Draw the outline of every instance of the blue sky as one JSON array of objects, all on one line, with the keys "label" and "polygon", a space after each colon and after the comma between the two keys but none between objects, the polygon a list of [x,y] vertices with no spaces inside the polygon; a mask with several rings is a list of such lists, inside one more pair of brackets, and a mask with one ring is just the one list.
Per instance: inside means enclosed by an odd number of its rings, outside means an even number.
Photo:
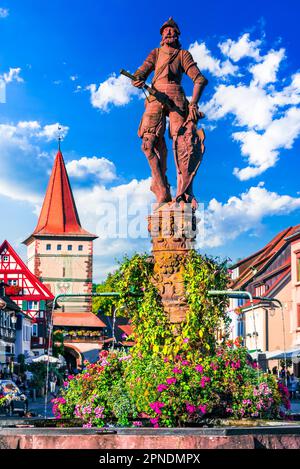
[{"label": "blue sky", "polygon": [[[110,202],[117,208],[126,196],[130,207],[142,208],[145,203],[152,200],[149,188],[149,170],[136,133],[143,110],[143,99],[118,72],[122,68],[134,71],[142,62],[151,49],[159,46],[161,24],[172,15],[180,26],[182,47],[190,50],[209,83],[202,98],[201,107],[205,112],[206,154],[197,176],[195,187],[197,198],[205,206],[205,237],[200,247],[203,252],[235,259],[248,255],[268,242],[280,229],[300,223],[299,155],[300,143],[300,74],[298,24],[300,5],[297,0],[288,0],[284,8],[279,1],[225,2],[213,0],[206,5],[188,5],[183,9],[183,2],[173,1],[172,6],[155,0],[150,3],[92,0],[74,1],[0,0],[0,77],[6,88],[6,102],[0,102],[0,154],[1,160],[0,187],[1,239],[8,239],[25,258],[25,251],[20,242],[34,229],[56,151],[57,123],[61,124],[64,136],[62,147],[83,226],[101,236],[95,244],[95,279],[103,278],[125,252],[150,249],[149,239],[127,237],[108,239],[103,237],[104,212]],[[175,185],[175,172],[169,141],[169,179]],[[192,87],[187,77],[183,83],[188,96]]]}]

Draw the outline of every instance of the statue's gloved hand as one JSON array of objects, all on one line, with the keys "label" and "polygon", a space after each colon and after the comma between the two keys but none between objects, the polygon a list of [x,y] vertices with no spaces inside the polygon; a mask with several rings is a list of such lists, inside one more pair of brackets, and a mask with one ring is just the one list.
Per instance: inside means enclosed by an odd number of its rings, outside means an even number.
[{"label": "statue's gloved hand", "polygon": [[132,80],[132,82],[131,82],[133,86],[134,86],[141,89],[142,88],[145,86],[145,81],[144,81],[140,79],[136,80]]},{"label": "statue's gloved hand", "polygon": [[198,105],[194,103],[190,103],[189,106],[189,112],[187,118],[185,122],[185,124],[191,121],[195,123],[197,123],[197,122],[199,118],[199,114]]}]

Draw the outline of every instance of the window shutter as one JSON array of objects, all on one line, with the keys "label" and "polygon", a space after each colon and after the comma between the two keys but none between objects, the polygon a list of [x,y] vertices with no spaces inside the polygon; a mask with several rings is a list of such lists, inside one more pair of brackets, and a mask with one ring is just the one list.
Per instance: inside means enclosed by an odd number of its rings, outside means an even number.
[{"label": "window shutter", "polygon": [[22,310],[27,311],[28,307],[28,302],[25,300],[23,300],[22,303]]},{"label": "window shutter", "polygon": [[38,309],[42,310],[45,310],[46,308],[46,301],[45,300],[41,300],[40,303],[40,308]]}]

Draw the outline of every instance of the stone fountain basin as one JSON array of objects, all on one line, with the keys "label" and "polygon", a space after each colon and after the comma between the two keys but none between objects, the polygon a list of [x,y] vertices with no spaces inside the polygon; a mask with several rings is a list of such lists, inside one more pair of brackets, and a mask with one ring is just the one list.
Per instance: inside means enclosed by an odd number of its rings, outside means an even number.
[{"label": "stone fountain basin", "polygon": [[223,425],[211,427],[159,428],[93,428],[89,429],[78,427],[61,428],[50,426],[55,424],[54,419],[43,420],[25,419],[16,421],[7,419],[0,428],[0,449],[120,449],[253,449],[257,448],[278,449],[300,449],[300,425],[296,422],[272,421],[255,421],[255,426],[253,421],[233,422],[223,421]]}]

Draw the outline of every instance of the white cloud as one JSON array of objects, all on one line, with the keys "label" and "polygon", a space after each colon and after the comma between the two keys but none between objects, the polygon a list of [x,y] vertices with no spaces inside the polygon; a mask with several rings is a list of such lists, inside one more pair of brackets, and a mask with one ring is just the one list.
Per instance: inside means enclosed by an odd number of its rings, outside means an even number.
[{"label": "white cloud", "polygon": [[299,110],[296,106],[300,103],[300,73],[298,72],[292,75],[288,85],[288,77],[284,77],[279,82],[278,73],[282,62],[285,57],[285,49],[269,50],[265,55],[261,55],[259,49],[260,41],[251,41],[249,34],[245,34],[237,41],[228,40],[218,45],[222,52],[235,60],[248,56],[252,60],[261,61],[253,65],[245,64],[246,73],[243,83],[234,83],[218,84],[211,99],[202,105],[202,109],[210,120],[216,121],[231,115],[233,119],[233,126],[240,128],[232,133],[233,140],[241,144],[241,154],[249,164],[244,168],[234,168],[234,174],[241,180],[246,180],[259,175],[276,164],[280,156],[280,149],[291,149],[296,139],[299,135]]},{"label": "white cloud", "polygon": [[73,160],[67,163],[67,169],[68,173],[71,177],[80,178],[84,178],[90,175],[94,175],[98,179],[106,182],[110,182],[116,179],[116,168],[113,162],[104,157],[98,157],[95,156],[91,157],[83,157],[78,160]]},{"label": "white cloud", "polygon": [[300,103],[300,74],[299,72],[292,75],[291,80],[291,84],[283,88],[282,91],[275,92],[272,97],[272,101],[276,106],[295,105]]},{"label": "white cloud", "polygon": [[150,251],[150,240],[148,236],[147,225],[147,217],[151,210],[151,205],[154,201],[154,197],[150,190],[150,178],[142,180],[138,180],[134,179],[125,184],[118,185],[108,188],[103,184],[98,184],[91,188],[87,189],[75,189],[74,195],[82,224],[85,228],[99,236],[99,237],[94,243],[94,251],[96,262],[95,276],[98,280],[105,277],[107,273],[113,271],[117,266],[117,261],[123,258],[126,254],[131,255],[135,252],[139,252]]},{"label": "white cloud", "polygon": [[280,148],[287,149],[292,148],[294,141],[300,134],[300,109],[293,107],[286,111],[283,117],[279,119],[273,120],[264,133],[260,134],[253,130],[242,132],[233,133],[233,138],[237,141],[241,142],[241,148],[242,154],[248,158],[249,166],[243,169],[234,168],[234,174],[241,180],[246,180],[261,174],[267,169],[274,166],[278,159]]},{"label": "white cloud", "polygon": [[238,67],[234,65],[228,60],[222,62],[218,59],[214,58],[205,43],[199,43],[196,41],[189,46],[189,50],[201,71],[207,70],[214,75],[218,77],[224,77],[222,76],[233,75],[237,73]]},{"label": "white cloud", "polygon": [[9,10],[6,8],[1,7],[0,10],[0,18],[5,18],[9,16]]},{"label": "white cloud", "polygon": [[26,147],[26,144],[31,145],[30,139],[34,137],[46,140],[46,141],[57,140],[59,131],[58,129],[60,126],[60,133],[63,138],[68,133],[69,127],[61,125],[60,123],[48,124],[43,126],[37,121],[20,121],[16,124],[0,124],[0,145],[2,144],[9,143],[10,139],[13,145],[18,145],[22,140]]},{"label": "white cloud", "polygon": [[78,78],[78,76],[76,75],[72,75],[69,77],[71,81],[76,81]]},{"label": "white cloud", "polygon": [[245,57],[249,58],[250,57],[258,61],[260,60],[260,51],[259,47],[261,44],[261,40],[251,41],[249,33],[245,33],[236,41],[229,39],[219,44],[219,48],[224,55],[228,57],[235,62],[236,62]]},{"label": "white cloud", "polygon": [[211,200],[205,213],[205,237],[204,242],[201,247],[217,247],[223,245],[230,240],[234,240],[243,233],[252,232],[259,229],[265,217],[285,215],[300,209],[300,197],[293,197],[286,195],[280,195],[275,192],[268,191],[260,183],[257,187],[252,187],[238,197],[230,197],[227,202],[222,203],[214,199]]},{"label": "white cloud", "polygon": [[59,136],[63,139],[67,134],[69,130],[69,126],[64,126],[59,123],[57,123],[53,124],[45,125],[37,135],[40,138],[44,138],[48,141],[55,140],[57,140]]},{"label": "white cloud", "polygon": [[260,86],[264,86],[269,83],[275,83],[277,78],[277,73],[281,62],[285,56],[285,49],[281,48],[280,50],[276,51],[272,50],[264,57],[262,62],[253,66],[249,70],[253,76],[253,83]]},{"label": "white cloud", "polygon": [[91,102],[93,107],[100,109],[103,111],[108,111],[111,105],[118,106],[123,106],[127,104],[131,101],[132,97],[140,94],[140,91],[132,85],[129,79],[122,75],[118,77],[113,73],[109,78],[100,84],[97,88],[96,84],[92,84],[87,87],[91,94]]},{"label": "white cloud", "polygon": [[9,71],[4,73],[1,76],[0,74],[0,79],[1,79],[6,83],[10,83],[14,81],[21,82],[23,82],[24,81],[22,77],[20,77],[21,69],[21,68],[17,67],[19,68],[9,68]]},{"label": "white cloud", "polygon": [[217,87],[212,99],[208,102],[202,105],[201,108],[207,115],[208,119],[217,120],[222,118],[229,114],[233,114],[235,121],[235,125],[242,126],[246,126],[252,128],[263,129],[267,127],[272,121],[273,114],[276,107],[275,103],[264,89],[252,85],[246,86],[241,84],[237,85],[226,85],[222,84]]},{"label": "white cloud", "polygon": [[[55,130],[57,134],[58,124],[42,125],[37,121],[19,121],[18,123],[12,124],[0,124],[0,152],[1,158],[0,191],[1,194],[14,200],[25,200],[35,205],[39,196],[32,191],[32,183],[35,179],[35,176],[40,177],[39,171],[45,171],[45,159],[40,156],[46,153],[42,150],[42,146],[52,140],[56,139]],[[66,126],[61,126],[65,135],[68,129]],[[27,172],[30,167],[30,174]]]},{"label": "white cloud", "polygon": [[35,192],[24,189],[18,185],[12,186],[11,182],[0,179],[0,194],[13,200],[18,201],[26,202],[36,207],[40,207],[42,200],[41,196]]}]

